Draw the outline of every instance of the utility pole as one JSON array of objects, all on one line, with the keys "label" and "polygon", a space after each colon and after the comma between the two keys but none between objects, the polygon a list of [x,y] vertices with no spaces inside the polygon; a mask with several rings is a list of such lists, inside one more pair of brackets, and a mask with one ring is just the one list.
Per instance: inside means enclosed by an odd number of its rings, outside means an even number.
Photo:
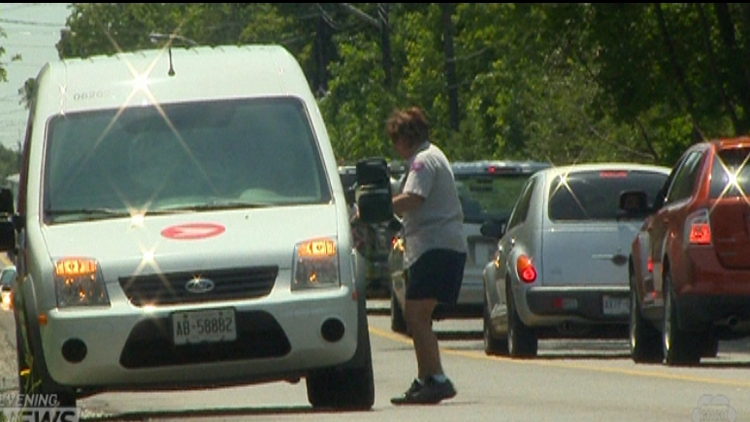
[{"label": "utility pole", "polygon": [[389,24],[388,20],[389,8],[389,3],[378,3],[378,14],[380,26],[381,38],[381,44],[382,62],[385,78],[385,86],[388,90],[392,90],[391,49],[390,45]]},{"label": "utility pole", "polygon": [[374,18],[350,4],[342,2],[341,6],[359,18],[379,29],[381,37],[381,50],[382,62],[385,78],[385,86],[389,91],[392,87],[393,80],[392,73],[392,58],[390,45],[389,22],[388,24],[389,3],[378,3],[377,8],[378,18]]},{"label": "utility pole", "polygon": [[448,94],[449,120],[450,128],[454,131],[458,132],[460,123],[459,113],[458,90],[458,85],[456,71],[456,63],[453,38],[453,27],[451,19],[453,4],[443,2],[440,6],[442,14],[443,32],[443,40],[446,82]]}]

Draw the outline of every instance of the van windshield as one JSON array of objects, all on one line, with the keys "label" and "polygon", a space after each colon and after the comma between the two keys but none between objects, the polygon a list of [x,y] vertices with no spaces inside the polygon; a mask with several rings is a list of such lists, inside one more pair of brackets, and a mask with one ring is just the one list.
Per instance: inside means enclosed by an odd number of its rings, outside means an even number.
[{"label": "van windshield", "polygon": [[226,208],[285,206],[331,202],[331,192],[315,137],[303,104],[295,98],[264,98],[167,104],[66,114],[54,117],[49,122],[44,173],[44,217],[48,223],[127,216],[133,213],[193,212]]}]

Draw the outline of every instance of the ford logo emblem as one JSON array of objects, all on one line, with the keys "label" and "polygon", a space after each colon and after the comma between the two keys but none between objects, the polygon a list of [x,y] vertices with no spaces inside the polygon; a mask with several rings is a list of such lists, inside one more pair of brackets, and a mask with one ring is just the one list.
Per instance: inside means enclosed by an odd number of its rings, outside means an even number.
[{"label": "ford logo emblem", "polygon": [[205,278],[196,277],[186,282],[185,288],[188,292],[196,294],[206,293],[212,290],[216,286],[212,280]]}]

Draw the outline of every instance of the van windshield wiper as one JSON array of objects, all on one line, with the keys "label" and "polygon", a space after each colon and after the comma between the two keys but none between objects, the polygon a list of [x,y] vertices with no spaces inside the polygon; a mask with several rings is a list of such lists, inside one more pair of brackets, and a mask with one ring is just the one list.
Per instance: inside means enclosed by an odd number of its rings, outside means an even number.
[{"label": "van windshield wiper", "polygon": [[228,200],[230,201],[213,201],[205,203],[199,203],[179,205],[160,208],[153,210],[149,210],[146,214],[159,213],[182,212],[214,210],[232,209],[253,208],[262,208],[271,206],[271,204],[254,202]]},{"label": "van windshield wiper", "polygon": [[58,217],[81,216],[88,220],[124,217],[128,217],[132,214],[126,210],[103,208],[81,208],[79,209],[58,209],[46,210],[45,214],[51,217]]}]

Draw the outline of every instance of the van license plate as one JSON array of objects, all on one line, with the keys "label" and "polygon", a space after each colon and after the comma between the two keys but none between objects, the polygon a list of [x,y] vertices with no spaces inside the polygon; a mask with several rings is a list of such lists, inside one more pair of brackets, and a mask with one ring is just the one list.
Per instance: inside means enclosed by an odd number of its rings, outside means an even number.
[{"label": "van license plate", "polygon": [[603,315],[625,315],[629,314],[630,310],[630,305],[629,298],[615,297],[604,295],[602,301],[603,299]]},{"label": "van license plate", "polygon": [[190,344],[205,342],[234,341],[237,336],[236,331],[235,314],[232,308],[214,310],[200,311],[176,312],[172,315],[173,329],[173,339],[175,345]]}]

